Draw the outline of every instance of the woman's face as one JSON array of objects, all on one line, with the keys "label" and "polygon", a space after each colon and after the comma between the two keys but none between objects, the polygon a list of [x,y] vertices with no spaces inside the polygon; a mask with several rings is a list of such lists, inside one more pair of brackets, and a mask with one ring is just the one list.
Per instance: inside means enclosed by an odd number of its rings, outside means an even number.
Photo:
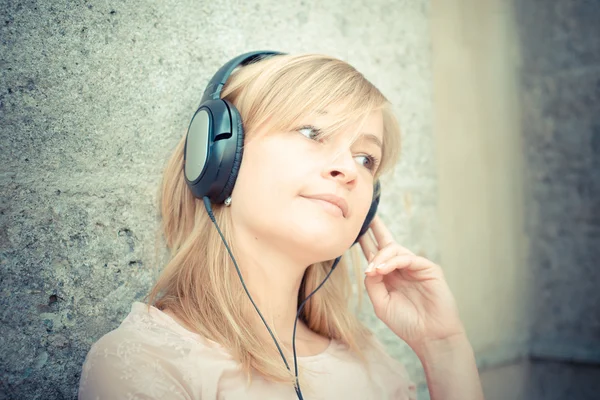
[{"label": "woman's face", "polygon": [[295,131],[256,133],[246,141],[240,170],[232,195],[231,211],[235,227],[246,228],[252,234],[252,239],[272,244],[285,251],[296,253],[308,263],[331,259],[340,255],[352,245],[364,221],[373,197],[374,174],[382,155],[383,119],[380,110],[369,115],[358,137],[351,131],[341,132],[323,140],[319,140],[319,128],[333,123],[334,114],[325,112],[306,119]]}]

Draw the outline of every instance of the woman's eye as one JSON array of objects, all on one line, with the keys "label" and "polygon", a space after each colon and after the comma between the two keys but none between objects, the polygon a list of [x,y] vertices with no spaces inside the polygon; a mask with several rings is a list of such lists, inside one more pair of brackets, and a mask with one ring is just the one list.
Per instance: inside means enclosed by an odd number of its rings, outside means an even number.
[{"label": "woman's eye", "polygon": [[370,171],[372,171],[376,169],[378,160],[374,157],[370,155],[360,155],[355,157],[361,165],[368,169]]},{"label": "woman's eye", "polygon": [[318,140],[321,134],[321,130],[313,126],[304,126],[297,130],[299,132],[306,137],[313,140]]}]

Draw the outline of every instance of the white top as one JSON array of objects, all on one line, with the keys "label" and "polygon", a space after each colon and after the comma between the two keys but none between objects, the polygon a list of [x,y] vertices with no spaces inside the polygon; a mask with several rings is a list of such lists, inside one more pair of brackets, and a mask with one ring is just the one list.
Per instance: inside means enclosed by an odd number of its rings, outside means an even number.
[{"label": "white top", "polygon": [[[297,399],[294,388],[281,383],[273,383],[255,374],[250,385],[240,366],[222,346],[186,329],[165,313],[153,306],[148,313],[146,304],[134,301],[130,312],[117,329],[106,334],[93,344],[83,364],[79,390],[79,400],[111,400],[126,399],[130,400],[173,399],[232,400]],[[387,355],[383,356],[374,352],[366,355],[371,361],[372,375],[370,380],[362,363],[340,341],[332,340],[328,348],[318,355],[298,357],[298,363],[305,369],[300,384],[305,400],[330,399],[416,400],[416,385],[411,382],[403,365]]]}]

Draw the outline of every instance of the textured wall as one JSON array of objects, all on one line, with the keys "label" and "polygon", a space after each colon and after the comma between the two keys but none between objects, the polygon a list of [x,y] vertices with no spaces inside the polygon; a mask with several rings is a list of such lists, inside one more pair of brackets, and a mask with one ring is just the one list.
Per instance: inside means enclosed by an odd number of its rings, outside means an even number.
[{"label": "textured wall", "polygon": [[600,3],[596,1],[527,0],[515,2],[522,50],[522,121],[527,167],[525,171],[527,196],[526,230],[530,238],[530,262],[534,282],[531,293],[532,337],[531,345],[532,369],[528,399],[598,399],[600,354],[600,274],[598,267],[600,258],[600,45]]},{"label": "textured wall", "polygon": [[592,1],[530,1],[518,2],[517,14],[523,50],[521,76],[522,83],[523,129],[527,165],[526,176],[528,186],[527,231],[531,239],[531,258],[535,284],[532,305],[535,311],[532,322],[533,355],[539,352],[583,351],[600,363],[600,272],[597,267],[600,256],[600,58],[600,3]]},{"label": "textured wall", "polygon": [[[385,181],[381,213],[403,244],[436,260],[439,256],[435,210],[436,177],[432,151],[428,11],[427,0],[302,1],[293,6],[275,0],[251,1],[22,1],[9,1],[0,4],[0,169],[0,262],[2,273],[0,289],[1,328],[0,399],[74,399],[82,361],[92,342],[119,324],[134,300],[142,299],[154,280],[156,227],[156,190],[165,158],[184,132],[208,78],[227,58],[251,49],[270,48],[293,52],[323,52],[347,59],[380,87],[395,105],[405,133],[404,159],[394,179]],[[422,374],[415,356],[371,316],[365,316],[396,356],[405,362],[417,381]]]}]

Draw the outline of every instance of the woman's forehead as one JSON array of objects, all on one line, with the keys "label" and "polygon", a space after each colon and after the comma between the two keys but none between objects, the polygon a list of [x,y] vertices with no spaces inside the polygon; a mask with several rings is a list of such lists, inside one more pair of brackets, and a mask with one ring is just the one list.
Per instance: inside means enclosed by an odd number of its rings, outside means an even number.
[{"label": "woman's forehead", "polygon": [[378,109],[367,113],[358,111],[354,113],[350,110],[339,107],[328,107],[326,108],[320,108],[310,112],[298,115],[294,119],[285,121],[286,118],[279,119],[277,115],[273,115],[268,118],[263,125],[254,131],[250,136],[256,138],[282,131],[289,131],[308,126],[312,126],[320,130],[322,135],[327,136],[340,136],[345,137],[353,142],[359,140],[365,140],[368,142],[372,142],[380,147],[384,141],[384,124],[382,111]]},{"label": "woman's forehead", "polygon": [[366,135],[368,140],[378,139],[380,143],[383,141],[384,128],[383,115],[381,110],[374,110],[364,115],[349,115],[346,113],[335,112],[335,110],[319,110],[302,118],[303,122],[309,122],[313,124],[318,128],[322,128],[327,129],[327,127],[336,126],[343,127],[340,131],[353,136],[360,135]]}]

